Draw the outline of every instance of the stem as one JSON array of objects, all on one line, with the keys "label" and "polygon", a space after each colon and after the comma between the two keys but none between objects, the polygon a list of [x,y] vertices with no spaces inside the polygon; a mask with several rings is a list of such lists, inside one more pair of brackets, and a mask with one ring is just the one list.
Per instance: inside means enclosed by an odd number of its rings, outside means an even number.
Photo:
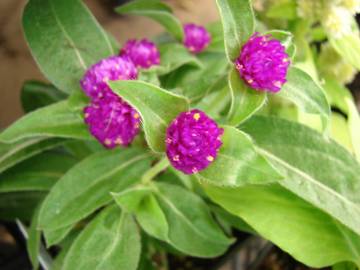
[{"label": "stem", "polygon": [[154,177],[162,171],[166,169],[169,165],[169,161],[168,161],[167,157],[163,157],[157,164],[144,173],[141,180],[143,184],[149,183]]}]

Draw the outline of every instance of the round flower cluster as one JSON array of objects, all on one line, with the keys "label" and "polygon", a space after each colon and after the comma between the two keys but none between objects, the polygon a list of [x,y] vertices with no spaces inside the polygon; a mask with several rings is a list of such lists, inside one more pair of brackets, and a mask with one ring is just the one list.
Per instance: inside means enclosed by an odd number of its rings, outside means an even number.
[{"label": "round flower cluster", "polygon": [[221,136],[223,133],[223,129],[218,127],[217,123],[211,119],[203,112],[195,109],[191,111],[180,113],[175,120],[171,123],[167,129],[166,140],[166,151],[168,158],[173,166],[186,174],[193,174],[204,169],[215,160],[218,150],[222,144],[221,140]]},{"label": "round flower cluster", "polygon": [[342,37],[344,35],[348,34],[352,32],[351,28],[353,19],[351,13],[345,7],[333,5],[331,5],[326,8],[322,17],[322,23],[327,32],[333,37],[336,38]]},{"label": "round flower cluster", "polygon": [[129,80],[136,79],[138,75],[137,69],[131,60],[127,57],[112,56],[108,58],[103,59],[97,63],[92,66],[88,69],[80,82],[82,88],[87,95],[91,98],[100,98],[107,92],[112,91],[107,84],[107,81],[112,80]]},{"label": "round flower cluster", "polygon": [[272,35],[260,35],[259,33],[255,33],[243,46],[241,50],[240,56],[236,59],[235,66],[243,80],[252,88],[261,91],[278,92],[286,81],[286,77],[290,62],[289,57],[285,51],[285,47],[277,39],[272,39]]},{"label": "round flower cluster", "polygon": [[138,134],[140,122],[139,114],[129,105],[119,97],[112,93],[108,93],[102,98],[93,100],[91,104],[84,108],[85,122],[89,127],[91,134],[95,137],[107,148],[113,148],[119,145],[126,146],[131,143],[135,136]]},{"label": "round flower cluster", "polygon": [[138,112],[119,97],[113,93],[106,81],[123,79],[128,80],[137,78],[137,70],[133,63],[126,57],[115,56],[104,59],[95,64],[88,69],[80,83],[85,93],[92,99],[90,105],[84,108],[85,122],[89,127],[90,132],[101,143],[107,148],[113,148],[119,145],[127,146],[132,141],[139,131],[140,118]]},{"label": "round flower cluster", "polygon": [[147,39],[143,39],[139,41],[135,40],[129,40],[120,51],[121,56],[125,55],[129,57],[135,65],[136,67],[143,68],[147,69],[154,65],[160,65],[160,54],[155,44]]},{"label": "round flower cluster", "polygon": [[184,27],[184,35],[185,33],[184,41],[184,45],[190,52],[195,53],[199,53],[205,50],[209,44],[211,40],[211,37],[207,30],[204,27],[193,24],[185,24]]}]

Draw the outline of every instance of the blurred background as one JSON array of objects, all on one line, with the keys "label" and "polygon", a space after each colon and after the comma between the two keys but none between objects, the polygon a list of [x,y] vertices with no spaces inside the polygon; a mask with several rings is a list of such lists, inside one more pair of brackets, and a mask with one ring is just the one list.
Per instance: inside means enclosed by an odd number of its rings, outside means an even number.
[{"label": "blurred background", "polygon": [[[0,129],[4,128],[13,122],[23,114],[20,103],[20,93],[23,82],[30,79],[46,80],[42,75],[31,55],[23,35],[21,19],[23,8],[28,0],[0,0],[0,98]],[[152,37],[157,34],[161,33],[162,29],[160,25],[146,18],[134,16],[122,16],[115,13],[112,9],[127,0],[84,0],[84,1],[104,28],[116,37],[120,44],[130,38]],[[166,2],[173,8],[176,15],[183,22],[193,22],[203,24],[217,20],[218,16],[214,0],[167,0]]]}]

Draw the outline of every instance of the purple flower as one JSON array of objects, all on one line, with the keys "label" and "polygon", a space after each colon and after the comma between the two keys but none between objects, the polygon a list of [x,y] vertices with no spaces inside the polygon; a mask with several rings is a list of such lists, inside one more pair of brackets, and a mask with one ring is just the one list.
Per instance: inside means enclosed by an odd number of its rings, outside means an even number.
[{"label": "purple flower", "polygon": [[160,65],[160,54],[155,44],[147,39],[143,39],[138,41],[136,40],[129,40],[121,50],[119,55],[127,55],[133,62],[137,67],[148,68],[154,65]]},{"label": "purple flower", "polygon": [[166,151],[168,158],[173,166],[186,174],[193,174],[206,168],[209,164],[215,160],[218,150],[222,144],[221,140],[221,136],[223,133],[223,129],[218,127],[217,123],[211,119],[203,112],[195,109],[189,112],[180,113],[175,120],[171,123],[167,129],[166,146]]},{"label": "purple flower", "polygon": [[137,79],[137,69],[129,58],[125,56],[122,57],[118,56],[113,56],[104,59],[95,64],[89,68],[85,74],[80,82],[82,88],[87,95],[92,98],[100,98],[105,95],[106,92],[111,92],[111,90],[107,84],[107,80],[122,80]]},{"label": "purple flower", "polygon": [[185,36],[184,41],[184,46],[187,47],[190,52],[195,53],[199,53],[206,49],[206,48],[209,44],[211,40],[211,37],[207,30],[204,27],[195,25],[196,24],[187,24],[185,25],[184,26],[184,32]]},{"label": "purple flower", "polygon": [[110,91],[100,98],[93,100],[90,105],[84,108],[85,123],[89,126],[89,130],[94,137],[107,148],[111,149],[119,145],[126,146],[130,144],[139,131],[140,117],[136,110],[134,109],[120,98]]},{"label": "purple flower", "polygon": [[235,63],[236,68],[242,78],[251,88],[262,91],[278,92],[286,81],[287,70],[290,64],[289,57],[285,51],[285,47],[277,39],[272,39],[272,35],[260,35],[259,33],[255,33],[243,46],[240,54]]}]

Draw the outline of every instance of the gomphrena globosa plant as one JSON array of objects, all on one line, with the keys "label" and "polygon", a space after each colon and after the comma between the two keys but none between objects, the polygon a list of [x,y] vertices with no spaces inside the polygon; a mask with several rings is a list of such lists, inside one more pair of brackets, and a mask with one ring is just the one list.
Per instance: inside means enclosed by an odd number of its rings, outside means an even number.
[{"label": "gomphrena globosa plant", "polygon": [[[234,236],[238,230],[267,239],[302,263],[312,267],[332,266],[336,269],[357,269],[360,264],[360,118],[350,92],[346,87],[360,68],[360,45],[359,30],[353,16],[360,8],[359,0],[334,0],[324,1],[286,0],[280,1],[216,0],[221,19],[208,25],[180,23],[166,4],[158,0],[135,0],[117,8],[118,13],[152,18],[166,29],[161,36],[128,41],[121,45],[99,25],[81,0],[29,0],[23,14],[24,33],[33,57],[51,85],[38,82],[25,82],[22,92],[22,101],[27,114],[0,133],[0,166],[1,218],[16,219],[29,226],[28,252],[35,270],[41,264],[44,269],[80,270],[99,269],[105,270],[168,269],[167,259],[172,256],[188,256],[206,258],[218,257],[243,240]],[[47,247],[57,246],[58,252],[52,261],[44,260],[40,251],[43,235]]]}]

